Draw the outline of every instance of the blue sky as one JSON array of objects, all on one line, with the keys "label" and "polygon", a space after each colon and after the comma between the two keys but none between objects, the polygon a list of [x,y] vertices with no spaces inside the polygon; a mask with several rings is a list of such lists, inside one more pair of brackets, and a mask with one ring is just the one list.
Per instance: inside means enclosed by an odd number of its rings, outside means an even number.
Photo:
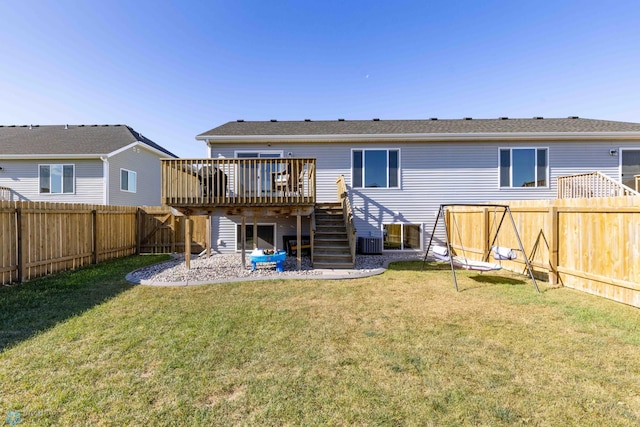
[{"label": "blue sky", "polygon": [[290,1],[0,0],[0,50],[0,124],[127,124],[181,157],[205,157],[204,143],[194,140],[195,135],[232,120],[372,119],[534,117],[581,117],[640,122],[640,2],[636,1],[409,1]]}]

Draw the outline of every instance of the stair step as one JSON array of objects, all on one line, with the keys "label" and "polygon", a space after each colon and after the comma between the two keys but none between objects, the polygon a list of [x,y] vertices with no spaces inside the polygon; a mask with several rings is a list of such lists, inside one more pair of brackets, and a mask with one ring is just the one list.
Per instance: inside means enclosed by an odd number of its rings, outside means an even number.
[{"label": "stair step", "polygon": [[314,255],[314,265],[316,262],[329,264],[352,263],[352,259],[350,255]]},{"label": "stair step", "polygon": [[351,255],[349,246],[339,246],[341,247],[334,246],[326,247],[316,248],[314,252],[314,256],[333,255],[345,255],[349,256]]},{"label": "stair step", "polygon": [[343,247],[349,247],[349,240],[345,239],[329,239],[319,240],[317,239],[313,242],[316,248],[320,248]]},{"label": "stair step", "polygon": [[354,267],[353,263],[330,263],[314,262],[314,268],[323,269],[353,269]]}]

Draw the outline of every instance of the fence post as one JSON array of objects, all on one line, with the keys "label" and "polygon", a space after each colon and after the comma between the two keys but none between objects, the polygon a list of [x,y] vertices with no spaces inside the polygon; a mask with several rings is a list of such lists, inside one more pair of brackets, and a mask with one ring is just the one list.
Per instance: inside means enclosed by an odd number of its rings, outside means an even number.
[{"label": "fence post", "polygon": [[482,252],[483,250],[482,260],[486,262],[489,258],[489,253],[490,251],[489,244],[491,237],[489,234],[489,212],[488,208],[482,208],[483,221],[482,222]]},{"label": "fence post", "polygon": [[549,272],[549,279],[550,285],[555,286],[558,282],[558,273],[557,269],[558,265],[558,244],[559,246],[558,238],[559,234],[558,225],[558,207],[554,205],[549,207],[549,258],[550,271]]},{"label": "fence post", "polygon": [[22,209],[18,207],[16,210],[16,215],[17,253],[17,276],[18,282],[25,282],[25,274],[24,243],[24,234],[22,213]]},{"label": "fence post", "polygon": [[141,227],[142,219],[142,210],[139,206],[136,210],[136,226],[135,230],[136,236],[136,255],[140,255],[141,249],[141,243],[142,235],[141,237],[142,229],[142,225]]},{"label": "fence post", "polygon": [[97,242],[98,238],[97,221],[97,210],[91,210],[92,232],[93,236],[92,255],[92,264],[97,264],[98,260],[98,246]]}]

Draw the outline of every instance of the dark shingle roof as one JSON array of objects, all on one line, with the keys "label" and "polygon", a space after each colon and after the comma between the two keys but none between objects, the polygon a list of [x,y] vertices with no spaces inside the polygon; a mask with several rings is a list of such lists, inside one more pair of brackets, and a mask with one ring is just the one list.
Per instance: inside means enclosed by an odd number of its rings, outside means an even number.
[{"label": "dark shingle roof", "polygon": [[196,139],[203,139],[207,137],[244,136],[296,136],[307,135],[311,136],[330,135],[399,135],[422,134],[480,134],[503,133],[562,133],[625,132],[640,132],[640,123],[634,123],[576,118],[552,119],[535,118],[529,119],[501,119],[494,119],[382,120],[291,121],[238,121],[230,122],[198,135]]},{"label": "dark shingle roof", "polygon": [[164,153],[169,157],[177,157],[172,153],[125,125],[49,125],[37,126],[0,126],[0,156],[5,155],[106,155],[137,141],[141,142]]}]

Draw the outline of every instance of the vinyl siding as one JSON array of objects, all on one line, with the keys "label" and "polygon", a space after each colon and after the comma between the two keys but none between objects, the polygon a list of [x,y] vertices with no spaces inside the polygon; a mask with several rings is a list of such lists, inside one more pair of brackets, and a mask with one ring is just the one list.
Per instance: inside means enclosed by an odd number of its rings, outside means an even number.
[{"label": "vinyl siding", "polygon": [[[340,175],[344,175],[351,191],[352,204],[355,210],[355,223],[359,236],[381,236],[381,228],[383,223],[409,223],[423,225],[423,247],[428,242],[439,206],[446,203],[478,203],[492,201],[539,199],[552,199],[556,197],[558,177],[572,174],[599,171],[618,181],[620,177],[619,156],[609,156],[609,149],[639,146],[637,142],[581,141],[508,142],[388,143],[375,141],[371,143],[344,143],[336,142],[299,144],[271,143],[268,149],[294,153],[292,157],[313,157],[317,159],[316,176],[316,192],[318,201],[337,201],[335,180]],[[499,148],[548,148],[549,178],[547,188],[499,188]],[[399,189],[364,188],[351,189],[351,149],[380,149],[399,148],[401,172]],[[265,144],[243,144],[239,146],[216,145],[211,150],[212,157],[234,157],[234,149],[251,150],[266,150]],[[218,234],[228,236],[233,233],[231,241],[235,247],[235,226],[221,220]],[[296,233],[294,222],[292,234]],[[228,226],[233,227],[233,231],[227,230]]]},{"label": "vinyl siding", "polygon": [[[139,145],[128,149],[113,156],[108,159],[109,165],[109,205],[136,206],[156,206],[160,205],[161,180],[160,163],[160,157],[156,154]],[[125,169],[131,171],[136,172],[137,188],[135,193],[121,190],[121,169]]]},{"label": "vinyl siding", "polygon": [[[50,202],[102,204],[104,199],[103,170],[103,163],[100,159],[90,160],[67,159],[19,160],[4,160],[0,158],[0,165],[3,169],[0,173],[0,185],[12,189],[12,200],[31,201],[41,201]],[[40,164],[74,164],[75,170],[74,194],[39,194],[39,168]]]}]

